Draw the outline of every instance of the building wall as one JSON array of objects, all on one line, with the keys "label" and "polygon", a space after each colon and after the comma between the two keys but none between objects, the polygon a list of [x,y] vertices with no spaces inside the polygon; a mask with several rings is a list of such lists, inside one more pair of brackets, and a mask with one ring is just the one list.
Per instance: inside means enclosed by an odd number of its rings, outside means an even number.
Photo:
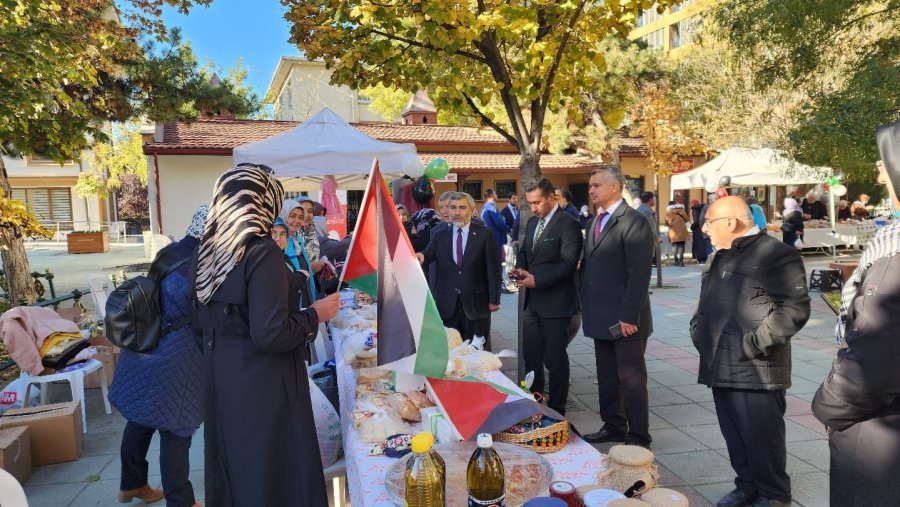
[{"label": "building wall", "polygon": [[345,120],[352,123],[359,122],[386,121],[383,117],[368,110],[368,100],[364,97],[360,97],[357,91],[345,86],[334,86],[329,83],[332,72],[325,68],[324,63],[282,59],[280,65],[290,65],[290,70],[274,99],[276,120],[302,121],[327,106]]},{"label": "building wall", "polygon": [[[157,208],[154,157],[148,157],[148,166],[150,170],[148,197],[151,210],[151,230],[180,239],[184,234],[191,221],[193,215],[199,206],[211,202],[213,185],[220,175],[232,166],[231,156],[189,155],[159,155],[158,160],[160,192],[160,206]],[[158,210],[161,210],[161,231]]]},{"label": "building wall", "polygon": [[[75,187],[79,172],[91,170],[91,159],[90,152],[85,152],[80,162],[70,161],[62,165],[50,160],[35,159],[31,157],[3,157],[3,161],[7,171],[8,178],[11,188],[69,188],[72,217],[75,230],[96,229],[99,222],[109,220],[105,206],[107,200],[101,200],[95,197],[84,199],[78,196]],[[37,217],[49,225],[50,221],[45,217]]]},{"label": "building wall", "polygon": [[627,37],[632,40],[641,39],[651,47],[677,53],[681,48],[691,43],[693,34],[699,27],[701,20],[699,14],[707,10],[716,3],[716,0],[685,0],[681,4],[665,9],[662,14],[657,14],[655,6],[644,10],[639,19],[636,27]]}]

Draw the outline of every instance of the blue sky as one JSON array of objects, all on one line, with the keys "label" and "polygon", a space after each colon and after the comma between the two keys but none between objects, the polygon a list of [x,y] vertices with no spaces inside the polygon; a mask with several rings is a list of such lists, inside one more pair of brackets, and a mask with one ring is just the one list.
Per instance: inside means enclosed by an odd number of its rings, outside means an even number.
[{"label": "blue sky", "polygon": [[169,7],[164,10],[163,19],[168,27],[181,27],[184,38],[190,40],[194,51],[201,63],[210,58],[219,69],[228,69],[243,57],[243,65],[248,71],[248,82],[262,99],[280,57],[299,54],[298,48],[288,43],[289,31],[288,25],[283,16],[284,9],[278,0],[214,0],[208,8],[196,7],[185,17]]}]

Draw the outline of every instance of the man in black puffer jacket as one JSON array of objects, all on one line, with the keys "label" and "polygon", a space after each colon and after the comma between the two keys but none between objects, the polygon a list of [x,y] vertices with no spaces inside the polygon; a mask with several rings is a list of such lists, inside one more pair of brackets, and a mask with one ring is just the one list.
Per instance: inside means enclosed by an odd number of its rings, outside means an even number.
[{"label": "man in black puffer jacket", "polygon": [[726,441],[732,466],[737,474],[736,489],[717,502],[719,507],[791,505],[790,480],[786,472],[785,412],[785,391],[791,384],[791,361],[790,338],[804,326],[810,315],[810,303],[801,256],[796,249],[771,237],[754,225],[751,210],[740,197],[727,197],[718,200],[709,207],[702,228],[717,249],[703,274],[700,299],[697,311],[691,321],[691,337],[700,354],[698,383],[711,387],[721,430]]}]

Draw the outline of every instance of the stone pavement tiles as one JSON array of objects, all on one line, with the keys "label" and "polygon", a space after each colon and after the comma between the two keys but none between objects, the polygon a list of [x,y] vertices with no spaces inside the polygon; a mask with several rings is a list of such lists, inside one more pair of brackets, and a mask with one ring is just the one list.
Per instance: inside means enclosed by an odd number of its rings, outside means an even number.
[{"label": "stone pavement tiles", "polygon": [[[697,356],[688,334],[688,323],[698,300],[701,266],[690,265],[684,268],[664,267],[664,280],[668,288],[651,288],[655,330],[646,352],[650,406],[650,423],[654,452],[660,468],[660,486],[675,488],[688,496],[692,506],[714,505],[715,501],[733,488],[733,475],[714,411],[710,390],[696,383]],[[791,476],[795,505],[816,507],[828,505],[828,476],[829,456],[823,428],[812,416],[808,402],[828,371],[836,348],[833,338],[833,316],[816,293],[812,293],[814,316],[793,342],[793,386],[788,392],[786,412],[788,471]],[[107,416],[103,412],[99,389],[88,391],[88,428],[82,457],[78,461],[36,468],[25,489],[30,505],[36,507],[114,505],[119,486],[120,468],[118,455],[121,435],[125,422],[117,412]],[[572,374],[568,417],[581,432],[592,432],[600,428],[595,377],[594,356],[592,342],[579,333],[569,347]],[[516,295],[503,295],[501,310],[493,317],[492,336],[495,351],[505,348],[517,350]],[[195,435],[191,449],[191,478],[198,501],[203,502],[203,428]],[[158,438],[154,438],[148,458],[151,485],[159,487]],[[53,386],[51,401],[69,400],[67,385]],[[511,378],[516,379],[516,359],[504,359],[504,370]],[[805,258],[808,268],[824,266],[829,258]],[[611,444],[597,445],[602,452],[607,452]]]}]

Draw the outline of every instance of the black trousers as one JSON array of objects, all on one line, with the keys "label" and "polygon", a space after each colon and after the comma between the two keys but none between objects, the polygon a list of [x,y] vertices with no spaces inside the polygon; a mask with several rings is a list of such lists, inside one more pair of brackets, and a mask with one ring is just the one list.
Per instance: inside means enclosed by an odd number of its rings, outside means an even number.
[{"label": "black trousers", "polygon": [[647,371],[644,357],[647,341],[646,337],[640,340],[594,340],[598,384],[599,412],[604,422],[604,428],[617,433],[627,433],[628,439],[640,443],[650,444],[652,440],[649,433],[649,404],[647,386]]},{"label": "black trousers", "polygon": [[683,264],[684,260],[685,248],[685,243],[687,243],[683,241],[681,242],[676,242],[672,243],[673,249],[673,254],[675,261],[679,264]]},{"label": "black trousers", "polygon": [[542,318],[533,312],[526,310],[523,314],[524,335],[523,340],[523,358],[526,372],[534,371],[534,381],[531,387],[532,392],[542,392],[545,384],[544,373],[545,364],[549,374],[549,398],[547,406],[563,415],[565,414],[565,407],[568,396],[570,372],[569,359],[566,350],[568,343],[568,328],[572,317],[560,318]]},{"label": "black trousers", "polygon": [[462,302],[458,298],[454,312],[450,319],[442,319],[444,326],[456,329],[461,333],[463,341],[472,339],[475,336],[483,336],[485,339],[484,350],[491,351],[491,339],[490,335],[491,319],[490,315],[486,318],[473,320],[468,318],[465,313]]},{"label": "black trousers", "polygon": [[[192,437],[180,437],[168,431],[158,430],[160,434],[160,468],[163,488],[167,507],[191,507],[195,502],[193,487],[189,479],[189,453]],[[120,489],[124,491],[136,489],[148,484],[148,463],[146,458],[153,434],[157,430],[129,421],[126,425],[123,435],[120,453],[122,466]]]},{"label": "black trousers", "polygon": [[723,388],[712,388],[713,396],[720,427],[726,443],[732,467],[736,473],[735,485],[738,489],[770,499],[791,503],[791,490],[790,479],[786,471],[786,449],[784,416],[786,404],[784,391],[752,390],[739,390]]}]

